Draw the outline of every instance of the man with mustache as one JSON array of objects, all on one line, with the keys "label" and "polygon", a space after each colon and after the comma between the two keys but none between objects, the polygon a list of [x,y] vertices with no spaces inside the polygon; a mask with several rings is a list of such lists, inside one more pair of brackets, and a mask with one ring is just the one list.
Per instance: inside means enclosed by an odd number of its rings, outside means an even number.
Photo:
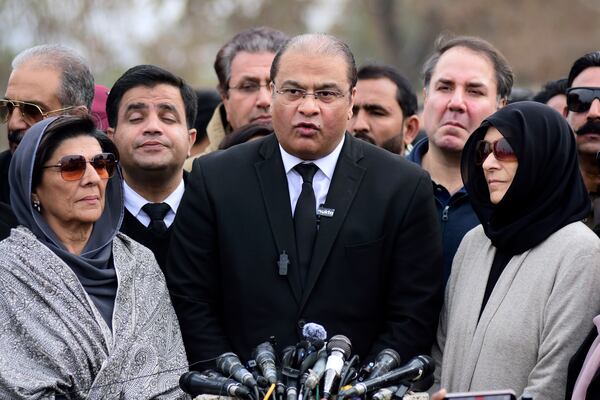
[{"label": "man with mustache", "polygon": [[567,85],[567,104],[564,110],[564,114],[575,133],[579,160],[580,169],[592,201],[592,211],[585,223],[600,235],[600,169],[598,155],[600,151],[600,51],[595,51],[587,54],[576,60],[569,73]]},{"label": "man with mustache", "polygon": [[161,68],[151,65],[139,65],[129,69],[116,81],[109,93],[106,106],[109,127],[107,133],[117,146],[124,179],[124,192],[125,214],[121,230],[153,251],[159,265],[163,270],[171,235],[171,227],[185,188],[183,164],[188,156],[196,135],[194,127],[197,110],[197,102],[194,90],[180,78]]},{"label": "man with mustache", "polygon": [[397,154],[404,155],[405,148],[412,143],[419,130],[419,119],[417,115],[417,98],[410,83],[394,66],[370,64],[361,67],[358,71],[357,93],[352,117],[347,128],[357,137]]},{"label": "man with mustache", "polygon": [[348,46],[335,37],[323,34],[308,34],[292,38],[275,56],[270,72],[271,108],[274,134],[198,158],[194,164],[175,224],[167,265],[166,276],[174,306],[178,315],[189,361],[199,368],[207,367],[196,363],[233,350],[244,360],[250,359],[254,347],[274,335],[280,350],[301,340],[304,325],[310,321],[322,324],[331,335],[344,334],[352,341],[352,353],[372,358],[385,347],[393,347],[404,360],[431,350],[440,307],[442,282],[441,242],[429,176],[413,163],[355,138],[346,132],[356,94],[356,68],[354,58]]},{"label": "man with mustache", "polygon": [[275,54],[288,39],[287,35],[280,31],[267,27],[258,27],[245,30],[237,34],[233,38],[223,45],[215,57],[214,68],[219,81],[217,88],[221,98],[221,103],[217,107],[207,127],[208,146],[202,151],[192,149],[193,156],[184,163],[187,171],[191,170],[193,160],[201,155],[209,153],[218,149],[221,142],[228,134],[250,123],[263,123],[267,124],[271,122],[270,108],[271,98],[269,91],[269,70]]},{"label": "man with mustache", "polygon": [[417,143],[410,154],[409,159],[419,164],[431,175],[443,238],[444,252],[444,272],[445,280],[449,277],[453,258],[464,235],[480,223],[471,206],[461,178],[460,163],[463,147],[468,138],[484,119],[506,104],[513,84],[513,74],[504,56],[488,42],[476,37],[458,37],[447,40],[441,36],[436,43],[436,50],[425,63],[423,68],[424,82],[424,105],[422,119],[427,138]]},{"label": "man with mustache", "polygon": [[4,98],[0,100],[0,122],[7,123],[9,149],[0,154],[0,202],[9,204],[8,170],[13,153],[30,126],[47,117],[65,113],[74,114],[86,113],[90,110],[94,96],[94,79],[87,61],[71,49],[61,45],[47,45],[34,46],[22,51],[12,60],[12,71],[9,77]]}]

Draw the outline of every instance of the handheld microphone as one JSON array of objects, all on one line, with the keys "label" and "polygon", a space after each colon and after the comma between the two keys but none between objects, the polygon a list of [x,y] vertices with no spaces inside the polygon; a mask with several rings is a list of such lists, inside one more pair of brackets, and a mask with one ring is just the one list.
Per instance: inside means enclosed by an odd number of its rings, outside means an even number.
[{"label": "handheld microphone", "polygon": [[304,325],[302,334],[305,339],[312,343],[317,340],[325,341],[327,337],[327,333],[325,329],[322,325],[316,323],[310,322]]},{"label": "handheld microphone", "polygon": [[305,381],[305,387],[308,391],[315,389],[315,388],[321,379],[326,367],[327,357],[327,353],[325,349],[318,352],[318,358],[313,367],[308,370],[308,375]]},{"label": "handheld microphone", "polygon": [[339,377],[344,364],[345,359],[351,354],[351,342],[345,335],[334,335],[329,341],[327,345],[328,356],[326,366],[323,389],[323,398],[329,398],[335,379]]},{"label": "handheld microphone", "polygon": [[233,377],[236,381],[240,382],[249,387],[257,389],[257,383],[253,376],[241,363],[237,355],[232,352],[221,354],[216,360],[217,368],[227,376]]},{"label": "handheld microphone", "polygon": [[194,397],[204,394],[219,395],[225,395],[234,397],[238,397],[243,399],[252,400],[251,392],[241,384],[232,379],[221,377],[207,377],[195,371],[184,373],[180,378],[179,383],[180,388],[186,393]]},{"label": "handheld microphone", "polygon": [[368,374],[367,380],[375,378],[380,376],[398,367],[400,364],[401,359],[398,353],[394,349],[388,348],[381,351],[377,356],[374,364],[369,375]]},{"label": "handheld microphone", "polygon": [[404,366],[384,374],[378,377],[358,383],[349,389],[341,391],[338,395],[339,398],[359,396],[377,389],[399,383],[401,381],[406,381],[415,382],[424,377],[429,375],[435,371],[435,364],[432,358],[423,354],[412,359]]},{"label": "handheld microphone", "polygon": [[261,371],[264,377],[268,380],[269,384],[277,384],[277,375],[276,364],[275,351],[273,345],[269,342],[265,342],[258,345],[254,351],[254,355],[253,356]]}]

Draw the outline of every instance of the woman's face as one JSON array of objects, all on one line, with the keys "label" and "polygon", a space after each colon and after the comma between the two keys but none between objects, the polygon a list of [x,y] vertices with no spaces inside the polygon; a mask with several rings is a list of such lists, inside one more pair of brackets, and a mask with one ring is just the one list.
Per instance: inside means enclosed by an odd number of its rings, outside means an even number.
[{"label": "woman's face", "polygon": [[[32,194],[32,198],[39,200],[41,207],[41,215],[56,234],[79,231],[81,228],[90,229],[95,221],[99,219],[104,209],[105,191],[108,180],[100,177],[89,162],[85,165],[85,171],[81,179],[73,181],[67,181],[62,178],[59,167],[43,168],[41,182]],[[65,140],[60,144],[44,165],[55,165],[60,163],[61,158],[71,155],[83,155],[88,161],[98,154],[102,152],[102,148],[95,138],[88,136],[79,136]]]},{"label": "woman's face", "polygon": [[[516,159],[512,160],[499,160],[494,152],[490,152],[483,162],[482,166],[484,174],[488,187],[490,195],[490,200],[492,204],[497,204],[502,200],[511,184],[518,168],[518,162]],[[501,139],[505,140],[501,133],[495,127],[490,127],[485,135],[484,140],[489,143],[492,144]]]}]

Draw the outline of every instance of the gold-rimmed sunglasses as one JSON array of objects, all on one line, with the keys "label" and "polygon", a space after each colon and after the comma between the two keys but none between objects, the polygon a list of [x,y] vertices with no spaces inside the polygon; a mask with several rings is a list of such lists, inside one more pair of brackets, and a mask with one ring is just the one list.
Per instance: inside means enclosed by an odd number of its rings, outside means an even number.
[{"label": "gold-rimmed sunglasses", "polygon": [[69,110],[74,108],[77,106],[71,106],[45,112],[36,104],[21,101],[6,99],[0,99],[0,123],[6,123],[10,117],[15,108],[18,108],[24,121],[28,124],[32,125],[53,114]]}]

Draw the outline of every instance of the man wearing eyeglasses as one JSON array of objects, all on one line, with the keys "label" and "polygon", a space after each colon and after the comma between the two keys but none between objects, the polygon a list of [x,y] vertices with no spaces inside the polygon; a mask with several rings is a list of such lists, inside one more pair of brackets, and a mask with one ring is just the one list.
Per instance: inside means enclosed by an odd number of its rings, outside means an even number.
[{"label": "man wearing eyeglasses", "polygon": [[75,114],[86,113],[91,107],[94,95],[94,80],[89,66],[85,60],[71,49],[61,45],[41,45],[24,50],[15,57],[12,62],[12,71],[9,78],[4,99],[0,99],[0,122],[7,123],[9,150],[0,153],[0,202],[9,203],[8,169],[12,155],[29,127],[47,117],[65,113]]},{"label": "man wearing eyeglasses", "polygon": [[585,223],[600,235],[600,169],[598,155],[600,151],[600,50],[586,54],[575,61],[568,75],[567,90],[567,105],[564,110],[564,114],[575,133],[579,160],[580,169],[592,201],[592,211]]},{"label": "man wearing eyeglasses", "polygon": [[388,346],[397,350],[403,360],[431,350],[441,301],[441,242],[429,176],[420,168],[404,159],[353,137],[345,131],[355,100],[357,75],[354,58],[348,46],[337,38],[322,34],[308,34],[293,38],[277,53],[271,66],[272,122],[275,134],[196,159],[175,223],[166,274],[191,364],[232,350],[244,360],[250,359],[253,348],[274,335],[280,350],[301,340],[303,326],[310,321],[322,324],[330,335],[345,334],[351,340],[353,353],[365,360]]},{"label": "man wearing eyeglasses", "polygon": [[[237,34],[221,48],[217,54],[214,64],[214,68],[219,81],[218,89],[222,102],[216,109],[207,127],[207,134],[210,145],[200,154],[192,153],[197,156],[209,153],[216,150],[223,139],[226,135],[250,123],[271,123],[270,107],[271,99],[269,88],[269,70],[275,54],[288,39],[284,33],[267,27],[260,27],[246,30]],[[196,156],[186,160],[185,168],[189,171]]]}]

